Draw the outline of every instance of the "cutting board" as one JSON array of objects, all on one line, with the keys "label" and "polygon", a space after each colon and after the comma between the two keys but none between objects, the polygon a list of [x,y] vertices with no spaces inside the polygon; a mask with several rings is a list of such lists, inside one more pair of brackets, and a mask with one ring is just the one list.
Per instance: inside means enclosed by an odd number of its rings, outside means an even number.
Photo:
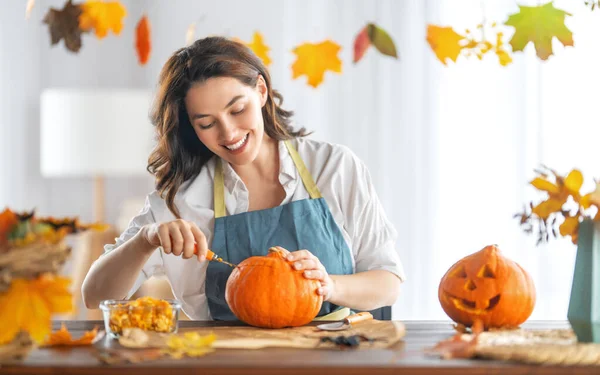
[{"label": "cutting board", "polygon": [[[273,347],[311,349],[328,349],[340,347],[337,343],[321,340],[325,337],[334,338],[340,336],[360,335],[370,340],[360,340],[360,344],[356,349],[386,348],[399,342],[405,334],[405,325],[399,321],[370,320],[359,323],[343,331],[323,331],[313,326],[308,326],[279,329],[265,329],[247,326],[225,327],[213,327],[181,328],[178,333],[183,333],[192,331],[197,332],[201,335],[208,335],[213,333],[217,336],[211,347],[218,349],[259,349]],[[162,347],[165,343],[165,336],[161,334],[151,334],[150,342],[152,347]]]}]

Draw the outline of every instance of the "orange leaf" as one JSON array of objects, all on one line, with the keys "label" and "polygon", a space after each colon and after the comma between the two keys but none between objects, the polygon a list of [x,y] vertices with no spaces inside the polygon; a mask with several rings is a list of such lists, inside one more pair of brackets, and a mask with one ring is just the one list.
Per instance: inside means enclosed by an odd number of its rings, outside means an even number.
[{"label": "orange leaf", "polygon": [[1,243],[7,240],[8,235],[16,224],[18,224],[18,219],[15,213],[10,210],[11,209],[6,208],[0,215],[0,243]]},{"label": "orange leaf", "polygon": [[149,59],[150,54],[151,50],[151,35],[150,22],[145,14],[139,21],[136,27],[136,50],[138,57],[139,62],[141,65],[145,65]]},{"label": "orange leaf", "polygon": [[562,208],[564,201],[552,198],[543,201],[536,206],[532,209],[532,213],[536,215],[542,219],[547,219],[552,213],[559,212]]},{"label": "orange leaf", "polygon": [[446,66],[446,60],[449,59],[455,63],[463,47],[462,47],[460,43],[465,37],[457,33],[450,27],[442,27],[434,25],[428,25],[427,30],[427,35],[426,39],[439,60]]},{"label": "orange leaf", "polygon": [[95,34],[98,39],[104,38],[110,29],[115,34],[119,35],[123,27],[123,19],[127,13],[126,8],[118,1],[107,2],[94,0],[89,0],[81,5],[82,13],[79,19],[79,25],[82,30],[87,31],[95,28]]},{"label": "orange leaf", "polygon": [[529,183],[534,187],[539,190],[545,191],[551,194],[559,194],[560,190],[558,186],[551,182],[545,179],[538,177],[533,180]]},{"label": "orange leaf", "polygon": [[369,38],[368,31],[368,26],[365,26],[359,33],[356,37],[354,42],[353,57],[353,62],[356,63],[360,61],[368,49],[371,43]]},{"label": "orange leaf", "polygon": [[579,192],[583,184],[583,177],[582,173],[578,170],[574,168],[567,176],[564,182],[565,186],[570,193],[575,197],[579,197],[580,193]]},{"label": "orange leaf", "polygon": [[13,279],[8,290],[0,294],[0,345],[11,341],[20,330],[27,331],[36,342],[42,342],[50,331],[51,327],[51,315],[55,313],[64,313],[72,311],[72,297],[68,289],[70,280],[62,277],[48,276],[42,276],[35,280],[20,279]]},{"label": "orange leaf", "polygon": [[270,48],[264,43],[264,39],[261,33],[257,31],[254,32],[252,41],[249,43],[245,43],[255,54],[257,56],[262,60],[265,66],[269,66],[272,62],[268,54]]},{"label": "orange leaf", "polygon": [[70,332],[69,332],[64,323],[62,322],[60,330],[52,333],[50,335],[46,341],[42,346],[76,346],[91,345],[98,332],[98,327],[94,327],[94,329],[90,331],[86,331],[79,339],[73,339]]},{"label": "orange leaf", "polygon": [[315,88],[323,81],[324,75],[327,70],[334,72],[341,73],[342,69],[342,62],[337,55],[341,49],[341,46],[330,40],[327,40],[317,44],[309,43],[305,43],[298,46],[292,51],[298,56],[292,67],[293,79],[305,74],[308,78],[308,84]]},{"label": "orange leaf", "polygon": [[560,225],[559,230],[561,235],[563,236],[572,235],[577,232],[579,224],[579,216],[577,215],[575,216],[565,218],[564,222]]}]

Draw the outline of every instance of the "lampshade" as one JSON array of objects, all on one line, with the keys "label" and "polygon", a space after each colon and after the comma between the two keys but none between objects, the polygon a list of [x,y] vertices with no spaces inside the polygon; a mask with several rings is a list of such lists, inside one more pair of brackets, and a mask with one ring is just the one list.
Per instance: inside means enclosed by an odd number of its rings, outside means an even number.
[{"label": "lampshade", "polygon": [[147,175],[146,169],[148,157],[154,144],[154,129],[149,120],[149,114],[152,98],[150,90],[126,89],[46,89],[41,96],[41,174],[46,177],[87,176],[124,176]]}]

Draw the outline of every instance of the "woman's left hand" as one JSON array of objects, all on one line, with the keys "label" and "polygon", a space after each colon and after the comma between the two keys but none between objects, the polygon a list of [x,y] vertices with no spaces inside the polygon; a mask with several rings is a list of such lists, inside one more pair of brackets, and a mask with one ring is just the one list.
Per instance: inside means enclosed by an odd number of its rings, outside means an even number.
[{"label": "woman's left hand", "polygon": [[292,265],[296,270],[303,270],[303,273],[306,278],[321,281],[321,286],[318,290],[318,294],[323,296],[324,302],[329,300],[335,295],[335,286],[334,282],[327,272],[325,268],[321,263],[317,257],[307,250],[297,250],[299,251],[290,252],[287,256],[287,260],[293,262]]}]

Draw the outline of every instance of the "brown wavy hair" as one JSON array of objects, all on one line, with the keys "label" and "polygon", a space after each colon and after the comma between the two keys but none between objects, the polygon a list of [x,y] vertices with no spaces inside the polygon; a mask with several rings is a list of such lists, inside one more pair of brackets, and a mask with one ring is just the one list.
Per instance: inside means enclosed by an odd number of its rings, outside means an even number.
[{"label": "brown wavy hair", "polygon": [[208,160],[214,155],[198,138],[191,125],[184,102],[185,95],[193,84],[217,77],[232,77],[251,87],[256,87],[259,74],[264,78],[268,92],[267,102],[262,109],[265,131],[272,139],[283,140],[307,135],[304,128],[294,132],[291,125],[292,111],[285,110],[281,107],[283,100],[282,95],[272,88],[270,75],[261,60],[246,45],[221,37],[209,37],[195,41],[189,46],[178,50],[171,56],[162,69],[159,79],[158,87],[150,117],[156,129],[157,144],[149,157],[147,170],[156,177],[156,190],[166,202],[169,209],[177,218],[181,217],[174,201],[176,194],[183,183],[197,176]]}]

